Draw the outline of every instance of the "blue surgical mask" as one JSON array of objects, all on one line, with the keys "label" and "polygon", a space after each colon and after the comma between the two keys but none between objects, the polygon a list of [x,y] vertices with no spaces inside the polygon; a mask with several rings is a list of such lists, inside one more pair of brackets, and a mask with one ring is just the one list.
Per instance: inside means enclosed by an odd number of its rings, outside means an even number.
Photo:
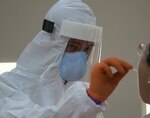
[{"label": "blue surgical mask", "polygon": [[87,56],[85,52],[65,52],[60,65],[60,75],[63,80],[68,81],[76,81],[81,79],[84,75],[86,71],[86,66]]}]

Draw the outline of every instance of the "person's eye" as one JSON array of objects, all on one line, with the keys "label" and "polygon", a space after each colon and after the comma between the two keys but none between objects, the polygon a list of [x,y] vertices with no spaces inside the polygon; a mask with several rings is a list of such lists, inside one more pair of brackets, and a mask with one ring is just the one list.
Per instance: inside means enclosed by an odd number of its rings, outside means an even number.
[{"label": "person's eye", "polygon": [[72,44],[68,44],[66,50],[70,52],[72,52],[76,51],[78,47],[77,46]]},{"label": "person's eye", "polygon": [[88,54],[92,51],[92,47],[88,47],[83,50]]}]

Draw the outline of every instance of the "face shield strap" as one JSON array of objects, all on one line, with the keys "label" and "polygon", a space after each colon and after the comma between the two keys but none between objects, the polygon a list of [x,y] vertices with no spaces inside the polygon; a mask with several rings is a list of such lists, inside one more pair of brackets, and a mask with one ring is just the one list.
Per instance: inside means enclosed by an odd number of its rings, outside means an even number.
[{"label": "face shield strap", "polygon": [[54,28],[54,22],[46,20],[47,19],[44,19],[42,29],[43,30],[49,33],[52,33]]}]

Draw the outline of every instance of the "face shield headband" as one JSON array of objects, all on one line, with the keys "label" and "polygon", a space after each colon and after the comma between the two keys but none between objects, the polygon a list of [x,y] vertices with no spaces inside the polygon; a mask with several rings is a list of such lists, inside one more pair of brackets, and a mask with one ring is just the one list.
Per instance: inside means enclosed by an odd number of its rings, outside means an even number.
[{"label": "face shield headband", "polygon": [[[66,81],[74,81],[78,80],[82,78],[87,79],[89,78],[89,74],[92,66],[100,60],[101,50],[101,36],[102,28],[97,26],[90,25],[76,22],[69,21],[67,20],[63,20],[62,23],[60,30],[60,35],[66,37],[67,37],[70,39],[67,46],[63,57],[62,62],[60,66],[61,77],[63,78],[67,78]],[[68,75],[67,76],[67,77],[64,76]],[[87,60],[88,57],[88,62]],[[85,75],[84,77],[82,76]],[[85,67],[87,68],[84,68]],[[88,73],[85,73],[86,72]]]}]

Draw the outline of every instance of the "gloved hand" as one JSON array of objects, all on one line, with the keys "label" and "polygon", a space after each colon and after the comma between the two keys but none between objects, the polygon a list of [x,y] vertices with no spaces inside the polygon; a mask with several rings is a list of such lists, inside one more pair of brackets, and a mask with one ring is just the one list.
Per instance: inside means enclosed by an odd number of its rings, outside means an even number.
[{"label": "gloved hand", "polygon": [[[89,95],[95,99],[101,101],[103,101],[107,99],[116,87],[121,79],[127,74],[130,69],[132,69],[132,65],[131,65],[124,61],[120,59],[113,57],[105,59],[99,63],[96,64],[93,68],[91,74],[91,79],[89,88],[87,90],[88,95]],[[117,70],[114,72],[112,72],[112,68],[111,67],[115,68]]]}]

